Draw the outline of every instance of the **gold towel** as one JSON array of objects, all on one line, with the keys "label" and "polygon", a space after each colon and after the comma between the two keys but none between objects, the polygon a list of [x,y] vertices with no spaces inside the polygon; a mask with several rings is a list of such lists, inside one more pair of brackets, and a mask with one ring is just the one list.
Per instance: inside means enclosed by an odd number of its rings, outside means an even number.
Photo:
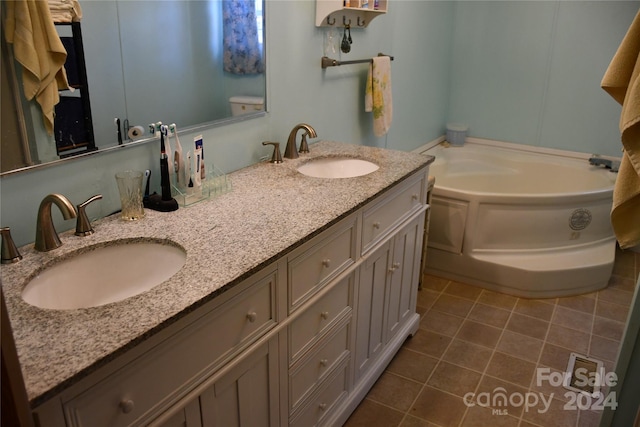
[{"label": "gold towel", "polygon": [[372,64],[370,65],[367,80],[365,94],[365,112],[373,112],[373,128],[375,136],[384,136],[389,130],[391,125],[393,114],[391,83],[391,68],[390,57],[386,56],[379,56],[373,58]]},{"label": "gold towel", "polygon": [[67,89],[68,85],[64,65],[67,53],[57,33],[51,17],[47,2],[36,0],[17,0],[6,2],[7,12],[5,23],[5,36],[7,41],[13,44],[14,57],[22,66],[22,74],[24,93],[26,100],[35,99],[41,106],[45,128],[49,134],[53,134],[54,112],[55,105],[59,102],[58,89]]},{"label": "gold towel", "polygon": [[621,248],[628,248],[640,244],[640,11],[639,11],[604,75],[601,85],[616,101],[622,105],[622,110],[619,124],[624,152],[614,191],[611,219],[613,228]]}]

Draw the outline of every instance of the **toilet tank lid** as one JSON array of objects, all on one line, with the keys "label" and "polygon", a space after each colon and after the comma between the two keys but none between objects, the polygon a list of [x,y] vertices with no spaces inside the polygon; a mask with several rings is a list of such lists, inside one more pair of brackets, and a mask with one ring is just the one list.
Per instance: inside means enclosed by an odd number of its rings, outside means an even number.
[{"label": "toilet tank lid", "polygon": [[228,100],[232,103],[256,105],[260,105],[264,103],[264,98],[262,97],[250,96],[233,96]]}]

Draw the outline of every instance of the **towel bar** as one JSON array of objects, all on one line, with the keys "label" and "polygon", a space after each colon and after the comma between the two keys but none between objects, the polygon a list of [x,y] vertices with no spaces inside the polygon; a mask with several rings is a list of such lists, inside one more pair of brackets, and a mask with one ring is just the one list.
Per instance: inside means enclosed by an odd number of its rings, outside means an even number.
[{"label": "towel bar", "polygon": [[[323,69],[328,67],[344,65],[360,63],[370,63],[374,60],[372,58],[366,59],[356,60],[344,61],[340,61],[330,58],[324,55],[321,59],[321,66]],[[378,56],[389,56],[390,60],[393,61],[395,57],[381,53],[379,53]]]}]

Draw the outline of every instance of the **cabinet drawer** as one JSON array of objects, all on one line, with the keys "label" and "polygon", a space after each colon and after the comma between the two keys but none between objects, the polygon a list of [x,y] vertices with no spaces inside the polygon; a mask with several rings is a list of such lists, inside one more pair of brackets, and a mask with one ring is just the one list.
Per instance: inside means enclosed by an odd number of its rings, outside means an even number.
[{"label": "cabinet drawer", "polygon": [[352,297],[354,278],[354,273],[335,284],[333,288],[307,309],[291,324],[289,336],[289,360],[291,363],[313,345],[315,341],[333,325],[352,305]]},{"label": "cabinet drawer", "polygon": [[300,255],[291,259],[288,264],[289,308],[289,313],[293,312],[296,308],[310,297],[329,281],[347,268],[355,263],[356,257],[356,215],[340,224],[334,229],[330,229],[324,238],[311,247],[303,247]]},{"label": "cabinet drawer", "polygon": [[307,427],[323,425],[327,415],[331,414],[333,409],[344,400],[348,393],[348,384],[347,380],[348,376],[347,372],[348,368],[346,363],[337,369],[320,387],[320,391],[307,402],[299,413],[293,417],[290,426],[295,427]]},{"label": "cabinet drawer", "polygon": [[348,351],[350,323],[347,323],[339,327],[335,333],[328,337],[326,341],[323,340],[319,349],[303,359],[299,364],[290,371],[290,408],[294,408],[299,405],[302,400],[311,393],[320,382],[343,360],[350,356]]},{"label": "cabinet drawer", "polygon": [[400,187],[391,191],[391,193],[383,197],[372,205],[365,208],[363,215],[362,250],[363,254],[372,248],[375,244],[388,235],[393,228],[409,215],[418,210],[421,206],[425,204],[426,196],[425,187],[426,175],[421,173],[416,177],[409,178],[407,182],[400,184]]},{"label": "cabinet drawer", "polygon": [[148,419],[177,400],[207,372],[211,372],[243,347],[256,339],[275,324],[275,295],[276,273],[272,273],[220,306],[210,311],[160,344],[73,399],[64,404],[65,415],[69,426],[125,426],[141,422]]}]

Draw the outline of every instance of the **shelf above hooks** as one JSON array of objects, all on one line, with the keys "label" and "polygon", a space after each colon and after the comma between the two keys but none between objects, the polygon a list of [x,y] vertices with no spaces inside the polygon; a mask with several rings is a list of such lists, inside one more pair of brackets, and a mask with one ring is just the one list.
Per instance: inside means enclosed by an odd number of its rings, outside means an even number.
[{"label": "shelf above hooks", "polygon": [[[321,59],[321,67],[324,69],[329,67],[345,65],[361,63],[369,63],[374,62],[372,58],[356,60],[343,61],[339,61],[328,57],[324,55]],[[389,56],[390,60],[393,61],[395,57],[381,53],[379,53],[378,56]]]}]

